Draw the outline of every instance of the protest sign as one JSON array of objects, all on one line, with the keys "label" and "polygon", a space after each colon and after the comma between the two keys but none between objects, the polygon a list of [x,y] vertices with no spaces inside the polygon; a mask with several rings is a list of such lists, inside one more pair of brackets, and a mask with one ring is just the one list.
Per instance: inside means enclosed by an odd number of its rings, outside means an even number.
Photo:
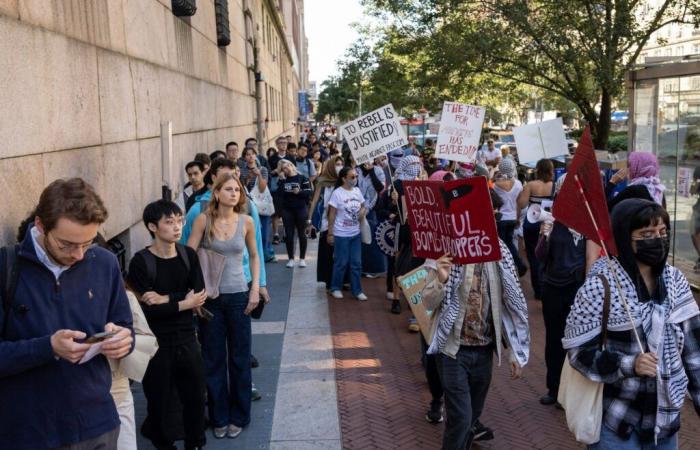
[{"label": "protest sign", "polygon": [[547,159],[569,154],[563,127],[563,123],[561,118],[560,118],[514,128],[513,131],[517,149],[518,159],[521,164],[535,162],[546,157]]},{"label": "protest sign", "polygon": [[485,108],[453,102],[444,102],[440,123],[439,133],[436,147],[435,158],[452,160],[460,162],[471,163],[476,159],[481,132],[485,115]]},{"label": "protest sign", "polygon": [[426,342],[430,342],[430,318],[433,312],[427,309],[423,303],[422,298],[422,292],[426,285],[428,271],[423,265],[404,275],[397,278],[399,286],[404,294],[408,302],[412,312],[417,321],[424,338]]},{"label": "protest sign", "polygon": [[501,256],[499,243],[490,195],[485,177],[473,177],[449,182],[433,181],[404,181],[403,184],[413,247],[413,253],[416,257],[437,259],[446,254],[451,254],[455,263],[467,264],[500,260]]},{"label": "protest sign", "polygon": [[341,126],[341,134],[347,141],[355,161],[358,165],[369,162],[395,149],[408,144],[405,133],[399,122],[399,118],[392,105],[388,104]]},{"label": "protest sign", "polygon": [[691,189],[692,181],[693,169],[688,167],[680,167],[678,171],[678,187],[677,191],[679,195],[688,198],[691,196]]}]

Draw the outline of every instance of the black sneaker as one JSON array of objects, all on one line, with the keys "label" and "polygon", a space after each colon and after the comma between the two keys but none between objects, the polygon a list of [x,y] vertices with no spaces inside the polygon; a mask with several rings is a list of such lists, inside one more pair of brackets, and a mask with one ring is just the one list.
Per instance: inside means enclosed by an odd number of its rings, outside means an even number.
[{"label": "black sneaker", "polygon": [[259,367],[259,363],[256,357],[255,356],[251,354],[251,368],[255,368]]},{"label": "black sneaker", "polygon": [[553,405],[557,402],[557,398],[550,393],[548,393],[544,395],[539,399],[540,404],[545,405]]},{"label": "black sneaker", "polygon": [[272,243],[273,245],[277,245],[280,244],[280,238],[278,234],[276,234],[273,236]]},{"label": "black sneaker", "polygon": [[425,416],[427,421],[432,424],[437,424],[443,422],[442,406],[441,402],[431,402],[431,405]]},{"label": "black sneaker", "polygon": [[474,434],[474,441],[485,441],[494,439],[494,435],[493,430],[488,427],[484,426],[478,419],[472,429],[472,431]]},{"label": "black sneaker", "polygon": [[255,386],[256,385],[253,385],[251,391],[251,401],[257,401],[261,399],[262,397],[260,393]]},{"label": "black sneaker", "polygon": [[391,309],[391,313],[396,314],[401,314],[401,306],[399,300],[393,300],[392,302]]}]

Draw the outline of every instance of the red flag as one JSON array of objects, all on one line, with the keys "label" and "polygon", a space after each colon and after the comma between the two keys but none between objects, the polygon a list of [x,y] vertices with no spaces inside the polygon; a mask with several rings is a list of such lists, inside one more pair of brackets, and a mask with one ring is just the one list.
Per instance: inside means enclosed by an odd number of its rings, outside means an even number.
[{"label": "red flag", "polygon": [[614,240],[599,166],[595,155],[589,127],[587,126],[581,138],[572,162],[567,171],[567,175],[554,203],[553,214],[556,220],[584,235],[588,239],[593,241],[607,249],[607,253],[611,256],[618,255]]}]

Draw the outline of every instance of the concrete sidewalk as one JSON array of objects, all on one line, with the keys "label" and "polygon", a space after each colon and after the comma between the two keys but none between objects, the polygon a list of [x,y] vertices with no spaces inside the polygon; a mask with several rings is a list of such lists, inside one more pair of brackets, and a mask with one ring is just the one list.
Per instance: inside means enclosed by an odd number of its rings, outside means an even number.
[{"label": "concrete sidewalk", "polygon": [[[285,267],[287,260],[282,245],[277,247],[278,262],[266,265],[268,285],[272,300],[266,307],[261,320],[253,320],[253,352],[261,365],[253,371],[253,382],[262,395],[262,399],[252,403],[251,423],[237,439],[214,439],[211,429],[207,430],[207,449],[341,449],[338,416],[333,351],[327,302],[324,290],[315,282],[316,242],[311,240],[306,261],[310,267],[289,269]],[[146,402],[139,383],[133,383],[132,388],[135,400],[137,431],[146,416]],[[138,434],[138,449],[154,449],[151,442]],[[178,448],[182,448],[183,442],[177,442]]]}]

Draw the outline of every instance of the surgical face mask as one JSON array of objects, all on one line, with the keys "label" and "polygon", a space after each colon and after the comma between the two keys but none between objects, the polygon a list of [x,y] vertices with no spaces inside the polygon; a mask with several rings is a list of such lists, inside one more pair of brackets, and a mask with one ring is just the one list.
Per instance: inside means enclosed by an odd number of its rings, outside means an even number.
[{"label": "surgical face mask", "polygon": [[654,268],[660,268],[664,266],[668,256],[670,243],[669,241],[669,237],[659,237],[647,239],[635,240],[636,248],[635,257],[640,262]]},{"label": "surgical face mask", "polygon": [[347,182],[350,187],[355,187],[357,184],[357,179],[355,178],[351,179],[347,179]]},{"label": "surgical face mask", "polygon": [[343,168],[345,166],[341,165],[336,165],[335,167],[336,175],[340,175],[339,174]]}]

